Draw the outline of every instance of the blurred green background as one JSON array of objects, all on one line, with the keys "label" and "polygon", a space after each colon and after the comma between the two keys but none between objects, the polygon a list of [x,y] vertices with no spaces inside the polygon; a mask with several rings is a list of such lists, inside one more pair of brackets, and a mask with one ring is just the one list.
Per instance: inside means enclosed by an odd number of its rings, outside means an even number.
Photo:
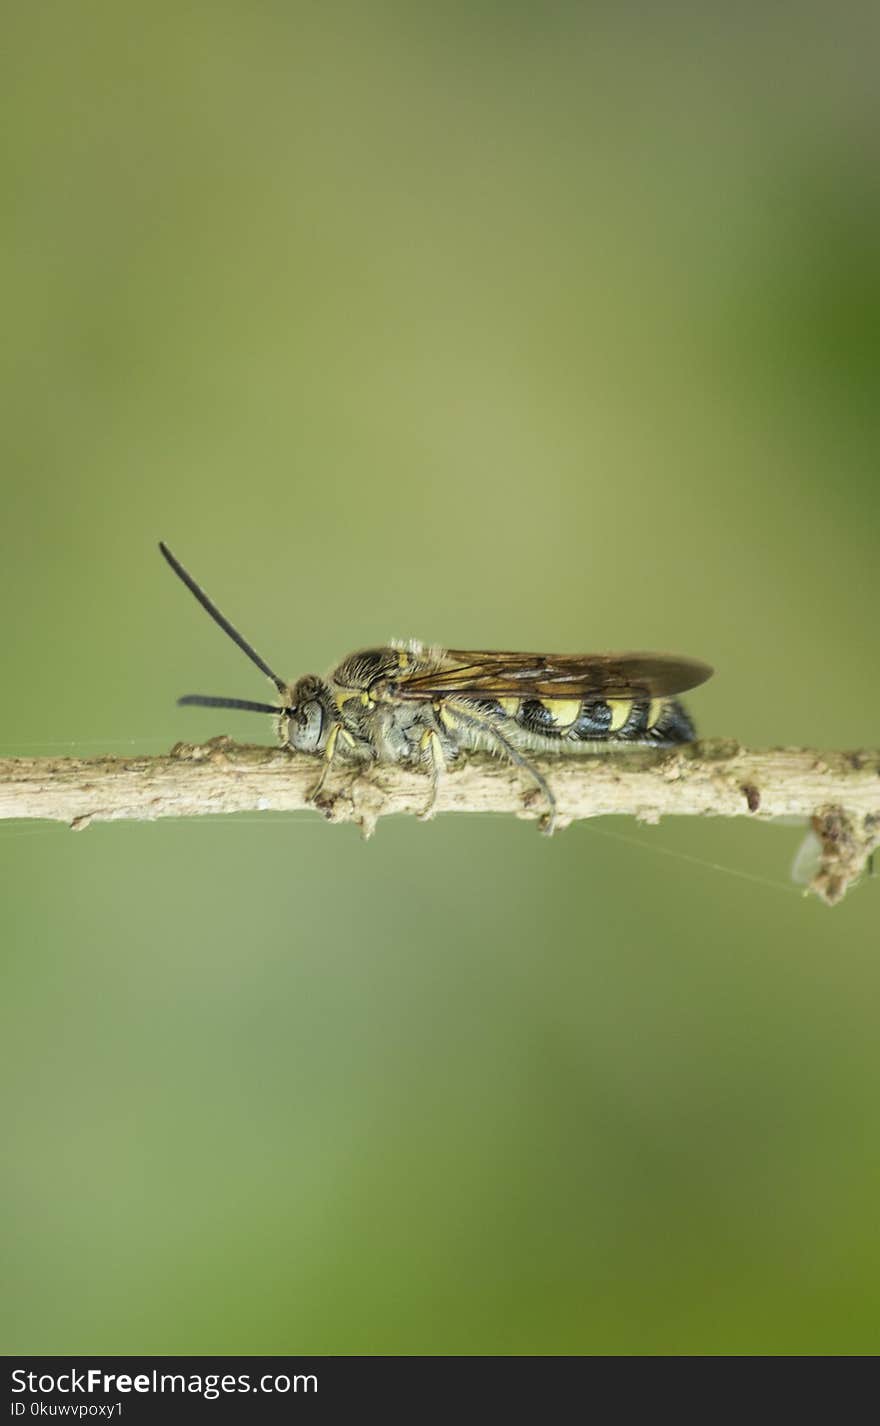
[{"label": "blurred green background", "polygon": [[[13,3],[4,16],[2,232],[4,753],[154,751],[220,733],[270,742],[269,720],[174,707],[191,688],[263,698],[264,683],[172,578],[155,550],[162,536],[283,674],[322,671],[350,649],[397,634],[474,647],[667,648],[711,660],[719,674],[689,701],[702,731],[758,744],[877,745],[878,347],[880,296],[876,19],[867,6],[669,7],[501,3],[74,3]],[[868,882],[831,912],[787,881],[798,829],[706,822],[583,825],[547,841],[529,824],[493,817],[384,822],[372,842],[308,815],[93,827],[85,836],[38,824],[3,826],[4,1348],[7,1352],[874,1352],[880,1344],[879,887]]]}]

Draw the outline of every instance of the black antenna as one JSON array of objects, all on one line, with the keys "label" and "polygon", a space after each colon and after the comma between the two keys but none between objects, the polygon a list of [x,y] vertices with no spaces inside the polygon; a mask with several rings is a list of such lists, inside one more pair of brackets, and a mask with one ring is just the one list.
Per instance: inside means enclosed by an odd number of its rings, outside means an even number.
[{"label": "black antenna", "polygon": [[[287,686],[225,617],[165,544],[160,541],[159,548],[167,563],[214,621],[264,674],[271,680],[282,695],[286,694]],[[236,706],[265,711],[265,705],[231,702],[224,703],[210,702],[205,706]],[[179,701],[192,702],[197,696],[193,695]],[[266,711],[277,712],[277,708],[270,708]]]},{"label": "black antenna", "polygon": [[190,694],[177,699],[178,706],[196,706],[235,709],[276,715],[287,710],[277,706],[254,701],[235,698]]}]

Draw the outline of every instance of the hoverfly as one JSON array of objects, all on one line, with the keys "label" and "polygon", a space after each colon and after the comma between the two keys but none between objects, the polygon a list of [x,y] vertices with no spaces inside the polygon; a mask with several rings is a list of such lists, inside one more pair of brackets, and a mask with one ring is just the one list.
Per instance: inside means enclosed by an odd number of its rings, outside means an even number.
[{"label": "hoverfly", "polygon": [[576,655],[442,649],[413,641],[360,650],[348,656],[325,678],[307,674],[291,684],[280,678],[228,620],[163,542],[159,544],[163,557],[209,615],[277,689],[277,704],[197,694],[181,696],[179,704],[271,713],[283,748],[321,755],[324,765],[310,797],[315,801],[334,762],[386,762],[422,768],[431,777],[431,791],[421,817],[432,815],[442,774],[464,751],[485,750],[503,755],[530,775],[549,804],[545,827],[551,831],[557,810],[554,795],[544,776],[526,754],[581,755],[625,748],[666,748],[694,740],[694,724],[675,696],[706,681],[714,670],[699,660],[654,653],[629,653]]}]

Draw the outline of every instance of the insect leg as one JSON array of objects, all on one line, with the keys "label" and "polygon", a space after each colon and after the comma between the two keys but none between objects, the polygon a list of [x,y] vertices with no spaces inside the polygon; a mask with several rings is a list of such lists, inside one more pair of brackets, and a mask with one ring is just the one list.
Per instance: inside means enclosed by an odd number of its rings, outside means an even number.
[{"label": "insect leg", "polygon": [[429,765],[429,774],[431,778],[431,788],[425,807],[418,815],[420,820],[428,820],[433,817],[440,780],[446,769],[446,762],[440,737],[435,729],[429,727],[423,732],[419,741],[419,750],[422,761],[427,761]]},{"label": "insect leg", "polygon": [[499,729],[491,717],[481,718],[470,709],[466,711],[456,702],[453,715],[455,720],[469,724],[480,732],[496,742],[505,752],[509,760],[522,769],[533,779],[543,794],[548,806],[548,811],[541,820],[541,830],[549,836],[554,831],[557,813],[556,799],[548,783],[538,769],[531,764]]},{"label": "insect leg", "polygon": [[323,755],[323,766],[317,782],[309,794],[309,801],[315,802],[321,792],[332,765],[342,724],[338,722],[334,722],[328,735]]},{"label": "insect leg", "polygon": [[548,783],[539,770],[532,765],[498,729],[490,725],[491,734],[505,750],[509,759],[531,776],[542,792],[548,805],[548,811],[541,820],[541,830],[547,835],[552,835],[555,828],[557,809],[556,799]]}]

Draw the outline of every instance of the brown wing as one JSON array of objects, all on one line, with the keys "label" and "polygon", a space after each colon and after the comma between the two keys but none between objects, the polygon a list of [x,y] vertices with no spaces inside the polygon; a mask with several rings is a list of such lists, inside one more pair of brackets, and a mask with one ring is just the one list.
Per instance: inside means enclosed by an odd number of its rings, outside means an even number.
[{"label": "brown wing", "polygon": [[403,674],[394,683],[395,694],[402,699],[427,699],[455,694],[486,698],[515,697],[549,699],[652,698],[672,696],[698,686],[711,676],[713,669],[701,661],[671,655],[650,653],[622,653],[579,655],[450,650],[444,654],[448,662],[434,670]]}]

